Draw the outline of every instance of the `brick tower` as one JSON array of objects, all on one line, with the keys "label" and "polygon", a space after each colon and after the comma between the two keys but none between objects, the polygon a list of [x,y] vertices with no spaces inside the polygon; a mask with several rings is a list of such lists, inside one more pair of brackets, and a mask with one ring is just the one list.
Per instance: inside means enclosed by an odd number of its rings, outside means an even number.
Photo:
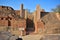
[{"label": "brick tower", "polygon": [[39,32],[38,31],[38,21],[41,21],[41,17],[40,19],[41,14],[41,10],[40,5],[37,5],[36,7],[36,11],[34,13],[34,19],[35,29],[35,33]]},{"label": "brick tower", "polygon": [[20,9],[20,17],[23,18],[24,18],[24,13],[23,4],[21,4]]},{"label": "brick tower", "polygon": [[36,17],[38,22],[40,20],[40,16],[41,12],[40,14],[41,10],[40,5],[37,5],[36,8]]}]

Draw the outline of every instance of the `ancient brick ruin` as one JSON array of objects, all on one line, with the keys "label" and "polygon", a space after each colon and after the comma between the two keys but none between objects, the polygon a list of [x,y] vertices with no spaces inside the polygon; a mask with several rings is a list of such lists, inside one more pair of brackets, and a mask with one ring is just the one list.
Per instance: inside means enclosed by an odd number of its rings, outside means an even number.
[{"label": "ancient brick ruin", "polygon": [[[0,27],[6,27],[8,29],[4,30],[4,31],[8,31],[11,32],[13,34],[21,35],[21,30],[23,30],[23,33],[22,34],[26,35],[26,34],[30,34],[30,33],[33,34],[33,33],[40,33],[44,31],[46,22],[45,21],[44,18],[43,18],[45,15],[48,14],[49,12],[45,12],[43,9],[40,8],[40,5],[37,5],[36,10],[33,13],[28,12],[28,10],[24,9],[24,7],[22,3],[20,7],[20,10],[15,10],[12,8],[7,6],[0,6]],[[3,30],[2,31],[3,31]]]}]

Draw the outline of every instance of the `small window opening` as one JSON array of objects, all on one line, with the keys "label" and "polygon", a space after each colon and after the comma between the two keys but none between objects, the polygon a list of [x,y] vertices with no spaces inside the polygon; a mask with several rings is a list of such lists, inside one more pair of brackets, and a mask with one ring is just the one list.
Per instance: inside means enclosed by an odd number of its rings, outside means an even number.
[{"label": "small window opening", "polygon": [[8,18],[5,19],[8,20]]},{"label": "small window opening", "polygon": [[0,19],[3,20],[3,18]]}]

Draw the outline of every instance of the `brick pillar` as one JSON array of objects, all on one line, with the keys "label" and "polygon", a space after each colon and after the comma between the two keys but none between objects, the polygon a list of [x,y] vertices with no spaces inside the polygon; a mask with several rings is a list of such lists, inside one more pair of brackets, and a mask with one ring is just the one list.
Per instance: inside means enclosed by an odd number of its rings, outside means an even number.
[{"label": "brick pillar", "polygon": [[40,19],[41,13],[40,14],[41,10],[40,5],[37,5],[36,7],[36,11],[37,21],[41,20]]},{"label": "brick pillar", "polygon": [[38,23],[36,22],[41,21],[41,17],[40,19],[41,13],[40,14],[41,10],[40,5],[37,5],[36,10],[34,13],[34,19],[35,29],[35,33],[38,33]]},{"label": "brick pillar", "polygon": [[37,22],[33,23],[35,24],[35,33],[39,33],[38,32]]},{"label": "brick pillar", "polygon": [[37,15],[35,10],[34,15],[34,21],[35,29],[35,33],[39,32],[38,31],[37,24]]},{"label": "brick pillar", "polygon": [[28,15],[28,11],[26,9],[25,11],[25,19],[27,19]]},{"label": "brick pillar", "polygon": [[24,13],[23,4],[21,4],[20,9],[20,17],[23,18],[24,16],[23,17]]}]

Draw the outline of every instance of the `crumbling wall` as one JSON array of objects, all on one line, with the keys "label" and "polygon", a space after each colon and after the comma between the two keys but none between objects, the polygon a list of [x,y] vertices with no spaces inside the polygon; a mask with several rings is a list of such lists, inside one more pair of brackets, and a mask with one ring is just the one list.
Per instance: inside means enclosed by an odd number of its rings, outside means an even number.
[{"label": "crumbling wall", "polygon": [[46,28],[45,32],[47,33],[51,33],[49,34],[54,33],[52,34],[60,33],[60,24],[59,26],[60,22],[60,19],[59,21],[56,15],[56,13],[49,13],[43,17],[42,18],[42,19],[45,24],[45,30]]}]

